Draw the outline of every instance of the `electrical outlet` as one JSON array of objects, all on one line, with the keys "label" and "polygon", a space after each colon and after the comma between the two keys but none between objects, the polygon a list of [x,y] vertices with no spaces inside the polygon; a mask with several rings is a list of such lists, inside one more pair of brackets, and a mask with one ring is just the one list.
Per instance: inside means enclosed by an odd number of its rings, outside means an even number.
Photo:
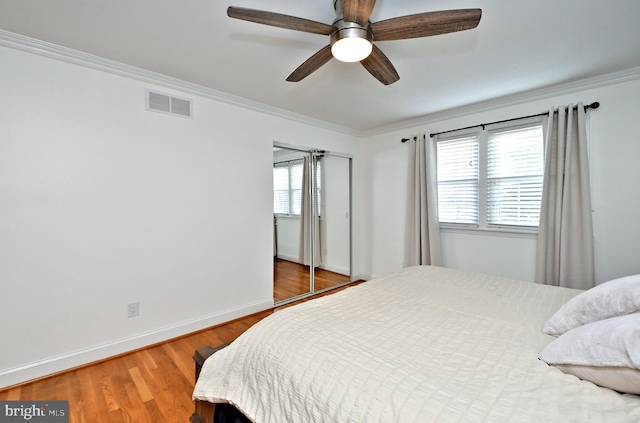
[{"label": "electrical outlet", "polygon": [[140,313],[139,306],[139,302],[136,302],[128,304],[128,318],[139,316],[139,311]]}]

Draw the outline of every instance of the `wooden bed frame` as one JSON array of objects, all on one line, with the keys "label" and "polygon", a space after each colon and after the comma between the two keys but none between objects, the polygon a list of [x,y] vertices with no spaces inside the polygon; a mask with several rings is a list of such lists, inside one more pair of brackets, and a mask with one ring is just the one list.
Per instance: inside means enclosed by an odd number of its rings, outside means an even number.
[{"label": "wooden bed frame", "polygon": [[[195,400],[195,411],[190,418],[190,423],[213,423],[216,404],[207,401]],[[203,365],[206,359],[213,354],[229,345],[229,343],[215,347],[208,346],[202,347],[196,350],[193,358],[195,362],[195,381],[197,382]]]},{"label": "wooden bed frame", "polygon": [[[216,418],[220,421],[228,422],[249,421],[237,408],[230,404],[218,404],[206,401],[194,400],[195,410],[190,419],[190,423],[215,423],[214,420]],[[226,343],[214,348],[210,346],[202,347],[196,350],[193,358],[195,362],[195,381],[197,382],[203,365],[206,359],[218,351],[228,346],[231,343]],[[220,405],[220,415],[216,416],[217,409]]]}]

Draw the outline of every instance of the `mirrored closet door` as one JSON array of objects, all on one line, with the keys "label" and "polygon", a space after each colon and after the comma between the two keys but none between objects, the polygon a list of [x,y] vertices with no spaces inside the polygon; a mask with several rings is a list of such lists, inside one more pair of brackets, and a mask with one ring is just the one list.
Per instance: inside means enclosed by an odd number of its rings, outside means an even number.
[{"label": "mirrored closet door", "polygon": [[274,143],[273,160],[274,230],[274,300],[276,304],[282,304],[346,284],[351,280],[351,157],[342,154]]}]

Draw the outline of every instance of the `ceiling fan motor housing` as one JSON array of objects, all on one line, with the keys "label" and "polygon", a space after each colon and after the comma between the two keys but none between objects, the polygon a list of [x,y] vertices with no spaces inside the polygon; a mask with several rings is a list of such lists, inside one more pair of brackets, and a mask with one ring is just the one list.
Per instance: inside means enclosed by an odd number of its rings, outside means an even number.
[{"label": "ceiling fan motor housing", "polygon": [[337,28],[330,36],[332,46],[336,42],[342,39],[355,37],[364,39],[372,43],[373,41],[373,35],[370,23],[367,23],[366,28],[357,23],[351,22],[347,22],[340,18],[333,23],[333,26]]},{"label": "ceiling fan motor housing", "polygon": [[[361,61],[371,53],[372,49],[373,35],[371,31],[371,27],[368,22],[366,28],[354,22],[347,22],[340,19],[333,24],[337,29],[330,35],[331,49],[333,55],[339,60],[349,62]],[[343,54],[339,53],[343,50]]]},{"label": "ceiling fan motor housing", "polygon": [[330,43],[333,56],[339,60],[347,62],[353,62],[360,61],[367,57],[372,52],[373,34],[370,21],[364,27],[361,23],[345,21],[344,17],[343,0],[334,0],[334,7],[336,14],[336,18],[332,26],[337,29],[330,35]]}]

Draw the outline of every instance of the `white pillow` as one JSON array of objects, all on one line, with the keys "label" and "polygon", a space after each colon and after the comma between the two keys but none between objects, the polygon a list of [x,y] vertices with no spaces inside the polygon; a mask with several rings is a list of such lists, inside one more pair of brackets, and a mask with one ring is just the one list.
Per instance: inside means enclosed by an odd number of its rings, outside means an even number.
[{"label": "white pillow", "polygon": [[[540,355],[540,359],[548,364],[555,365],[562,370],[599,385],[623,392],[639,394],[640,390],[640,312],[626,315],[614,317],[580,326],[565,333],[546,346]],[[594,366],[603,370],[593,370]]]},{"label": "white pillow", "polygon": [[624,367],[600,367],[571,365],[566,364],[562,365],[553,365],[564,373],[574,375],[580,379],[589,381],[599,386],[609,388],[622,393],[640,395],[640,371]]},{"label": "white pillow", "polygon": [[562,306],[543,326],[542,331],[546,334],[558,336],[576,327],[597,321],[640,311],[640,274],[609,281],[588,290],[574,297]]}]

